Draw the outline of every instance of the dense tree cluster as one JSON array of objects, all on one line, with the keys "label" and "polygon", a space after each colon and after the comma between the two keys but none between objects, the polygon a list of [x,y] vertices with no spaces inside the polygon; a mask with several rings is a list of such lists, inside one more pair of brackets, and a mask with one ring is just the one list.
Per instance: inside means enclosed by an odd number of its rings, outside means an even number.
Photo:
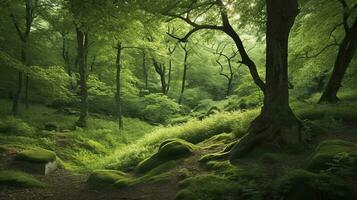
[{"label": "dense tree cluster", "polygon": [[[282,0],[251,1],[237,0],[138,0],[129,1],[57,0],[3,0],[0,4],[0,96],[13,99],[12,114],[21,113],[21,104],[28,108],[31,102],[44,103],[59,109],[67,107],[79,110],[80,116],[76,125],[86,127],[88,113],[102,113],[117,116],[119,129],[125,127],[121,116],[138,117],[153,123],[166,123],[167,119],[189,115],[210,100],[214,102],[235,101],[238,109],[244,109],[248,106],[262,106],[261,114],[253,121],[246,136],[234,146],[229,156],[236,157],[262,144],[277,145],[281,147],[300,142],[302,125],[290,107],[290,101],[304,101],[317,93],[321,93],[319,103],[335,103],[339,101],[337,95],[340,88],[356,84],[356,67],[350,67],[356,64],[357,18],[357,4],[352,0],[318,0],[314,1]],[[248,99],[243,104],[241,99]]]}]

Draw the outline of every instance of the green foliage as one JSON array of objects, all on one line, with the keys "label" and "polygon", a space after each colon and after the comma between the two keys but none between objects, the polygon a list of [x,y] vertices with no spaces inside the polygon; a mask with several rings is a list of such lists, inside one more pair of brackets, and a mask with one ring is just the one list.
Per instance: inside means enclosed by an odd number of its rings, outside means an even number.
[{"label": "green foliage", "polygon": [[[215,135],[226,132],[230,132],[233,128],[237,130],[243,130],[243,128],[248,126],[252,118],[254,118],[258,110],[252,110],[246,112],[224,113],[213,115],[201,121],[196,120],[192,120],[184,124],[173,126],[159,128],[141,138],[141,139],[123,148],[119,148],[111,155],[103,159],[103,162],[107,164],[109,168],[124,170],[133,169],[138,163],[154,154],[159,144],[168,139],[173,138],[179,138],[187,141],[196,144]],[[245,119],[245,117],[249,118],[251,119]]]},{"label": "green foliage", "polygon": [[327,118],[331,118],[344,120],[348,121],[349,120],[353,120],[357,119],[357,113],[356,104],[352,103],[342,103],[332,106],[328,105],[324,105],[308,104],[301,107],[300,107],[295,111],[298,117],[302,119],[307,119],[314,120]]},{"label": "green foliage", "polygon": [[65,71],[62,67],[58,66],[51,66],[45,69],[37,66],[33,66],[32,69],[34,71],[34,75],[30,78],[32,78],[31,90],[35,91],[31,94],[35,96],[36,100],[44,103],[49,104],[55,101],[60,102],[63,104],[67,104],[73,102],[74,96],[69,89],[70,83],[74,81]]},{"label": "green foliage", "polygon": [[142,101],[139,106],[142,108],[141,112],[144,119],[152,123],[165,123],[167,119],[168,119],[179,112],[180,110],[180,106],[173,100],[164,95],[158,94],[149,94],[151,95],[146,95]]},{"label": "green foliage", "polygon": [[51,162],[56,160],[56,155],[54,152],[44,149],[38,148],[35,148],[31,149],[25,150],[17,154],[16,159],[18,160],[31,162],[38,163],[46,163]]},{"label": "green foliage", "polygon": [[36,129],[20,119],[13,117],[7,117],[3,119],[0,119],[0,133],[7,135],[11,135],[28,136],[35,134],[36,130]]},{"label": "green foliage", "polygon": [[333,171],[334,166],[335,164],[343,166],[344,164],[347,168],[350,164],[357,163],[357,145],[351,142],[346,141],[342,140],[327,140],[320,143],[313,154],[308,162],[308,169],[312,171],[318,172],[324,170]]},{"label": "green foliage", "polygon": [[17,187],[26,188],[30,188],[34,187],[37,188],[41,188],[45,186],[45,184],[41,182],[32,176],[28,174],[22,172],[14,171],[0,171],[0,185],[10,186]]}]

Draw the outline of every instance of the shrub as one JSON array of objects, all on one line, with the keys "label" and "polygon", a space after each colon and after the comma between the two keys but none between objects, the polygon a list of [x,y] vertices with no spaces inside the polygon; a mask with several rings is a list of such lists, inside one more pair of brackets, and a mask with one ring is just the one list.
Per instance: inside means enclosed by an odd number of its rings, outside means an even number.
[{"label": "shrub", "polygon": [[36,132],[35,128],[26,123],[20,119],[13,117],[7,117],[7,118],[0,120],[0,133],[3,133],[9,135],[24,135],[22,136],[28,135],[26,136],[32,135]]},{"label": "shrub", "polygon": [[146,95],[143,99],[140,104],[142,104],[140,106],[142,109],[141,114],[144,118],[146,120],[151,123],[165,123],[167,119],[171,118],[173,115],[177,114],[180,110],[180,105],[178,104],[173,100],[164,95],[160,94],[149,94],[151,95]]}]

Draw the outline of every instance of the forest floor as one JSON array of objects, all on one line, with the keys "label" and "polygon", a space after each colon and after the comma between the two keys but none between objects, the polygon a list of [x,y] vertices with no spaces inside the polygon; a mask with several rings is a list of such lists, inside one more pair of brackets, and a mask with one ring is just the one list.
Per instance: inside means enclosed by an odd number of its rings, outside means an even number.
[{"label": "forest floor", "polygon": [[[187,169],[191,177],[198,175],[207,174],[210,172],[199,164],[199,160],[202,155],[217,152],[222,150],[223,146],[215,146],[212,148],[206,149],[206,147],[213,144],[204,141],[197,145],[201,147],[199,150],[195,151],[193,155],[185,159],[180,165],[170,170],[170,176],[162,180],[155,182],[150,182],[140,183],[136,185],[119,189],[110,187],[104,188],[95,188],[87,183],[89,174],[85,173],[75,173],[61,168],[52,173],[45,176],[43,175],[34,174],[33,176],[45,184],[46,188],[28,188],[0,187],[0,200],[171,200],[175,199],[176,194],[179,190],[179,183],[182,179],[180,172],[182,168]],[[9,162],[10,156],[0,158],[1,168],[5,168],[4,163]]]},{"label": "forest floor", "polygon": [[[305,165],[314,153],[321,142],[328,140],[341,140],[357,144],[357,119],[356,102],[331,106],[307,106],[297,112],[299,116],[308,122],[319,126],[307,131],[308,142],[300,147],[299,152],[287,152],[266,150],[253,153],[245,158],[237,160],[231,163],[227,161],[199,162],[203,156],[220,152],[239,136],[231,129],[223,128],[228,124],[245,130],[244,124],[250,122],[257,112],[227,113],[218,114],[201,121],[195,121],[175,126],[154,128],[142,122],[132,121],[132,128],[128,128],[128,133],[136,133],[124,138],[104,128],[117,126],[115,122],[111,122],[105,119],[92,119],[90,129],[67,132],[68,124],[76,118],[59,115],[53,110],[41,107],[37,109],[36,113],[28,112],[21,118],[33,120],[24,122],[12,119],[2,121],[15,127],[11,129],[2,129],[0,125],[0,172],[4,170],[13,170],[11,163],[18,152],[28,148],[39,147],[55,151],[63,166],[48,175],[31,174],[38,180],[46,185],[42,188],[34,188],[12,187],[2,184],[0,179],[0,200],[128,200],[152,200],[221,199],[230,200],[235,199],[236,191],[240,191],[240,199],[281,199],[281,195],[277,197],[269,193],[269,186],[292,171],[301,170],[310,173]],[[88,181],[89,176],[97,169],[111,169],[122,170],[128,173],[131,178],[140,178],[143,174],[137,174],[135,170],[139,162],[158,151],[158,146],[164,141],[171,138],[181,138],[194,143],[196,147],[190,156],[177,159],[176,165],[159,173],[169,175],[154,181],[150,179],[144,179],[134,184],[120,188],[109,184],[104,187],[98,187],[91,185]],[[52,121],[59,121],[58,126],[65,130],[32,132],[28,124],[42,130],[44,122]],[[356,192],[357,190],[357,179],[350,177],[342,177],[343,181]],[[5,153],[1,151],[2,146],[9,147],[10,151]],[[184,198],[176,198],[180,192],[184,194]],[[191,198],[186,197],[190,192],[194,193]],[[102,163],[116,164],[108,167]],[[265,198],[267,194],[273,198]],[[311,176],[318,176],[319,172]],[[200,195],[201,199],[194,195]]]}]

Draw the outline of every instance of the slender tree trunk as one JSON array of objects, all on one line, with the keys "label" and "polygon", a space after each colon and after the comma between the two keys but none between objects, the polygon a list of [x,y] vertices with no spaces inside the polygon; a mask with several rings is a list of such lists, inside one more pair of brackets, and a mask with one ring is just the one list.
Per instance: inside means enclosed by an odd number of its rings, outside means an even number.
[{"label": "slender tree trunk", "polygon": [[77,49],[78,61],[80,80],[79,78],[80,94],[80,115],[79,119],[76,124],[77,126],[81,127],[85,127],[87,123],[88,108],[88,104],[87,100],[88,96],[87,85],[87,63],[86,58],[87,60],[88,44],[88,34],[86,33],[78,27],[76,27],[77,39]]},{"label": "slender tree trunk", "polygon": [[166,81],[166,72],[165,65],[161,64],[159,64],[153,57],[152,61],[153,59],[153,64],[156,72],[158,73],[160,77],[161,87],[161,92],[166,95],[166,90],[167,86]]},{"label": "slender tree trunk", "polygon": [[121,43],[118,42],[117,45],[116,50],[117,48],[116,66],[116,103],[118,122],[118,126],[120,130],[123,129],[122,111],[121,98],[121,55],[122,47]]},{"label": "slender tree trunk", "polygon": [[182,47],[185,53],[184,60],[184,68],[183,72],[182,83],[181,90],[178,102],[180,104],[182,103],[184,92],[185,91],[186,79],[187,74],[188,62],[187,64],[189,54],[189,50],[187,50],[187,43],[184,43],[186,44]]},{"label": "slender tree trunk", "polygon": [[171,80],[172,70],[172,59],[170,55],[168,66],[169,67],[168,72],[168,78],[166,90],[166,93],[167,95],[170,89]]},{"label": "slender tree trunk", "polygon": [[231,95],[233,84],[233,77],[232,76],[228,79],[228,83],[226,96],[229,97]]},{"label": "slender tree trunk", "polygon": [[[10,16],[15,27],[19,37],[21,41],[21,60],[24,65],[28,67],[29,67],[28,48],[28,43],[30,35],[32,23],[35,17],[34,12],[38,2],[36,0],[34,5],[32,5],[30,1],[26,0],[25,3],[25,30],[23,31],[22,32],[19,24],[15,16],[11,13]],[[18,105],[20,100],[23,84],[23,73],[19,71],[18,80],[18,87],[13,100],[12,112],[13,114],[17,114],[18,110]],[[25,75],[25,97],[24,99],[26,108],[29,108],[28,96],[29,82],[29,78],[27,72]]]},{"label": "slender tree trunk", "polygon": [[148,70],[146,64],[146,54],[144,49],[143,51],[143,66],[144,76],[145,86],[145,90],[148,90]]},{"label": "slender tree trunk", "polygon": [[19,101],[21,94],[23,82],[23,76],[22,72],[18,72],[18,84],[16,92],[13,99],[12,112],[13,114],[17,114],[18,113],[18,109]]},{"label": "slender tree trunk", "polygon": [[299,143],[301,139],[300,132],[300,122],[293,113],[289,105],[288,80],[288,38],[292,26],[298,13],[298,5],[297,0],[266,0],[267,6],[267,26],[266,41],[267,45],[266,56],[266,82],[264,104],[261,113],[252,123],[246,135],[235,145],[231,151],[231,158],[241,157],[258,146],[261,147],[266,145],[275,147],[284,148],[291,144],[295,144]]},{"label": "slender tree trunk", "polygon": [[337,103],[339,100],[337,94],[341,86],[346,71],[354,56],[356,51],[357,31],[357,20],[355,20],[352,26],[346,34],[339,48],[338,54],[336,59],[332,73],[326,86],[318,103]]},{"label": "slender tree trunk", "polygon": [[[69,46],[68,41],[66,37],[66,34],[62,34],[61,32],[62,40],[62,56],[67,72],[68,76],[71,77],[72,77],[72,72],[70,60],[69,55]],[[69,89],[73,89],[75,87],[72,85],[72,81],[70,79],[69,85]]]}]

